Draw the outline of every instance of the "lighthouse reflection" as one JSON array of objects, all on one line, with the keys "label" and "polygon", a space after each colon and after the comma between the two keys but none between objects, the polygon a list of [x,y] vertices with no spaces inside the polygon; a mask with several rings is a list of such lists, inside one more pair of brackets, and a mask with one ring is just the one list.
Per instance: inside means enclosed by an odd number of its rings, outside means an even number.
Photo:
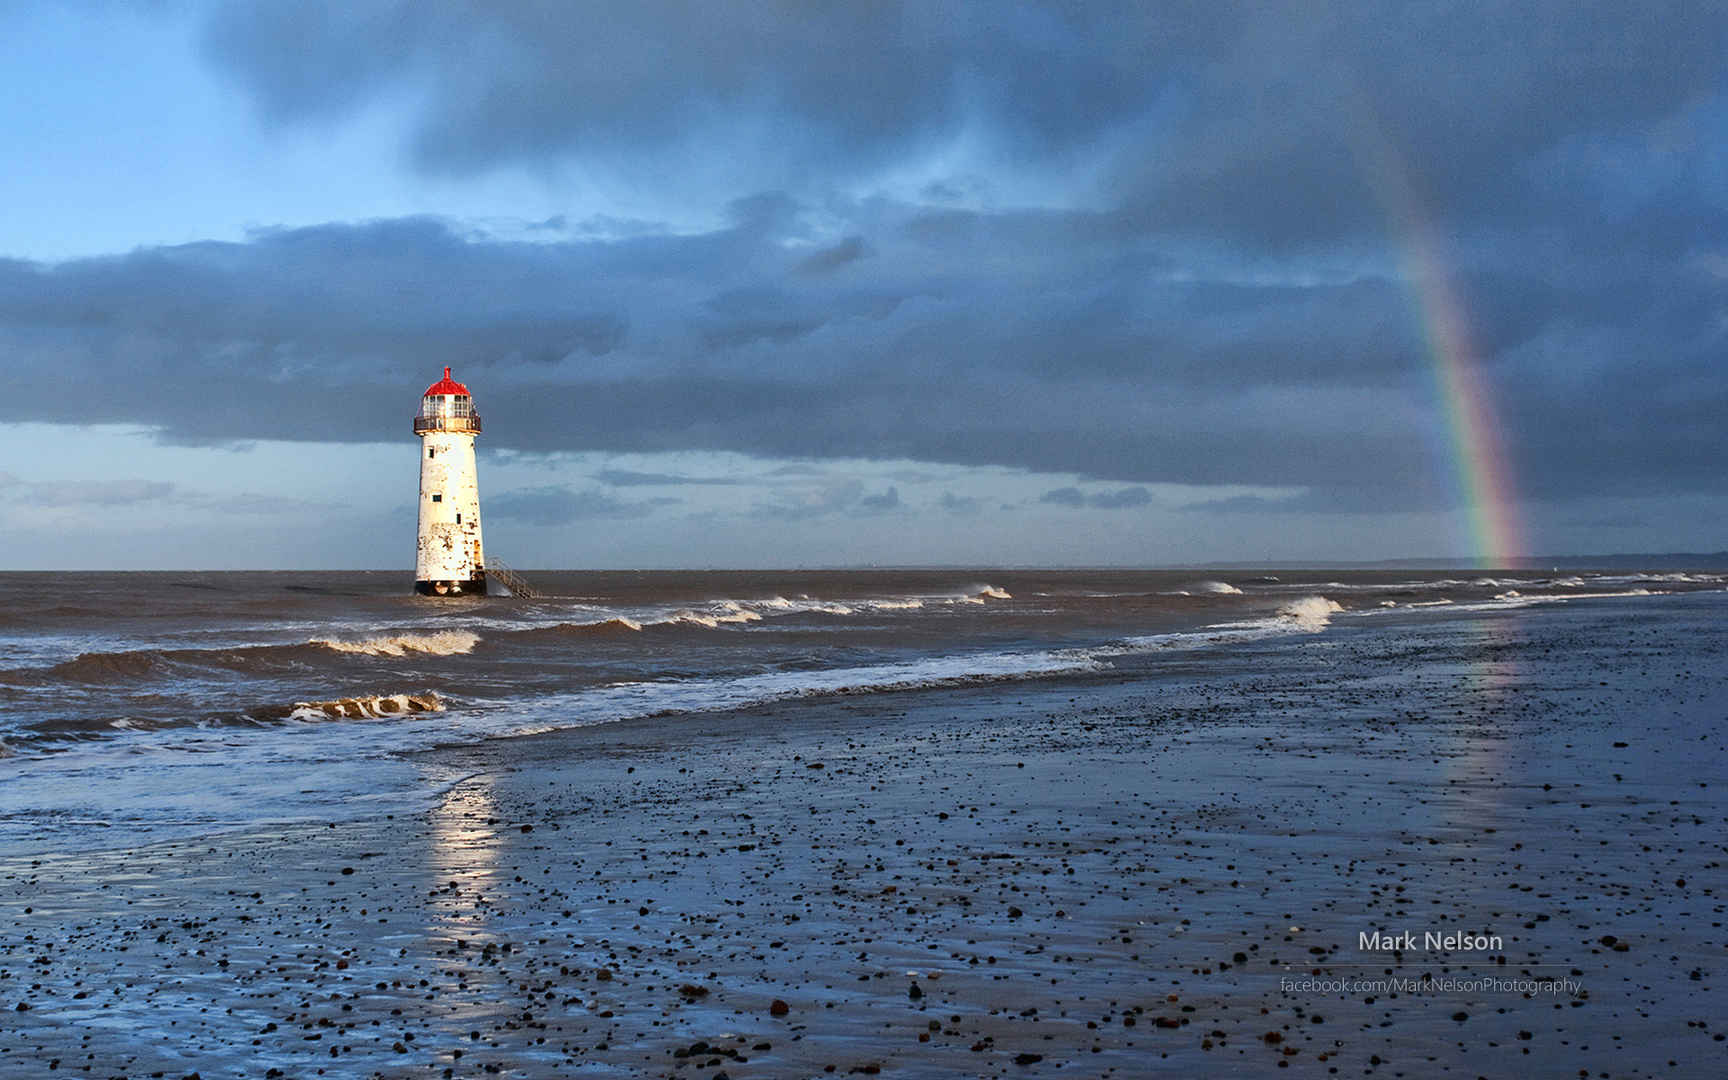
[{"label": "lighthouse reflection", "polygon": [[491,933],[492,909],[501,890],[501,823],[493,791],[493,776],[482,773],[462,779],[449,787],[430,816],[427,870],[433,884],[428,908],[431,934],[463,942],[484,941]]}]

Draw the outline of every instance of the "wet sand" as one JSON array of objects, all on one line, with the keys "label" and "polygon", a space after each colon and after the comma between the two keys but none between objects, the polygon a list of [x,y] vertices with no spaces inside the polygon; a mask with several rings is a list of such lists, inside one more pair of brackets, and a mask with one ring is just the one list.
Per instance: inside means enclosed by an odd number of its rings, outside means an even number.
[{"label": "wet sand", "polygon": [[[77,856],[0,859],[0,1075],[199,1076],[1140,1076],[1145,1075],[1728,1076],[1724,846],[1728,831],[1728,603],[1713,594],[1409,623],[1363,620],[1319,634],[1144,659],[1120,675],[806,701],[701,717],[659,718],[420,754],[428,776],[465,775],[429,812]],[[1426,931],[1499,937],[1495,948],[1433,951],[1419,946]],[[1413,931],[1416,948],[1364,951],[1359,934]],[[1437,985],[1367,987],[1385,976]]]}]

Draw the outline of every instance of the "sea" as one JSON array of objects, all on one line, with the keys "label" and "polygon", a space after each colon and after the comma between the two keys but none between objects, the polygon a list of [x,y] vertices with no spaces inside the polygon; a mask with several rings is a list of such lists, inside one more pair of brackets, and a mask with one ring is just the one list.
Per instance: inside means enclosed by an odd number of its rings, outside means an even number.
[{"label": "sea", "polygon": [[95,850],[293,823],[414,812],[463,778],[415,750],[622,721],[675,725],[695,714],[777,702],[1040,680],[1146,679],[1168,664],[1194,665],[1220,650],[1290,646],[1394,624],[1407,627],[1503,618],[1544,605],[1646,605],[1728,585],[1722,573],[1285,571],[630,571],[529,573],[535,597],[419,598],[405,572],[0,573],[0,849],[15,853]]}]

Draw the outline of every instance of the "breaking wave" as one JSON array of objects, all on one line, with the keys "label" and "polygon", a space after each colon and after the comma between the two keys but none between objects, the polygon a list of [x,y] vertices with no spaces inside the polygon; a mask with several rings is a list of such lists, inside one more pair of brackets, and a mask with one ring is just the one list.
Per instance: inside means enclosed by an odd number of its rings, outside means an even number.
[{"label": "breaking wave", "polygon": [[1289,621],[1302,630],[1317,633],[1329,625],[1331,616],[1345,610],[1340,604],[1322,596],[1315,595],[1301,598],[1285,604],[1278,609],[1277,614],[1280,619]]},{"label": "breaking wave", "polygon": [[622,615],[589,623],[560,623],[519,632],[524,635],[542,635],[604,637],[628,636],[642,631],[643,625]]},{"label": "breaking wave", "polygon": [[764,616],[736,601],[727,600],[711,604],[705,612],[686,608],[675,611],[667,618],[654,621],[658,623],[687,623],[713,629],[723,625],[733,625],[761,621]]},{"label": "breaking wave", "polygon": [[[170,717],[126,716],[66,716],[27,726],[10,736],[28,748],[46,748],[71,741],[96,739],[124,732],[146,733],[184,729],[219,729],[276,726],[291,722],[377,720],[444,711],[446,706],[439,694],[428,692],[349,696],[335,699],[262,704],[229,711]],[[16,748],[8,748],[0,757],[16,754]]]},{"label": "breaking wave", "polygon": [[469,653],[481,639],[479,634],[464,630],[444,630],[422,633],[402,632],[355,639],[321,638],[300,643],[260,644],[218,648],[140,649],[84,653],[48,667],[21,667],[0,671],[0,683],[15,685],[40,685],[56,683],[111,684],[169,677],[208,677],[214,671],[254,674],[278,674],[304,670],[332,654],[397,658],[413,655],[444,656]]},{"label": "breaking wave", "polygon": [[[628,614],[615,614],[593,623],[559,624],[570,632],[608,632],[623,628],[638,630],[655,627],[690,626],[712,629],[741,626],[780,617],[817,615],[843,617],[861,614],[913,611],[926,607],[927,598],[915,596],[851,599],[843,601],[821,599],[807,595],[788,596],[776,594],[767,597],[746,600],[716,599],[697,605],[667,609],[634,609]],[[962,600],[973,601],[973,596],[945,598],[951,602]],[[528,627],[538,631],[544,627]]]},{"label": "breaking wave", "polygon": [[765,609],[777,613],[815,613],[839,615],[854,615],[854,607],[841,602],[817,600],[804,595],[793,599],[777,595],[767,599],[749,602],[749,607]]},{"label": "breaking wave", "polygon": [[868,600],[859,603],[858,605],[868,610],[890,611],[897,610],[912,610],[921,609],[924,605],[924,600],[919,598]]},{"label": "breaking wave", "polygon": [[1213,580],[1203,580],[1188,587],[1190,591],[1206,594],[1219,595],[1242,595],[1242,590],[1225,582]]},{"label": "breaking wave", "polygon": [[[298,702],[289,707],[283,718],[296,721],[309,721],[351,719],[379,719],[412,714],[443,711],[445,707],[441,698],[435,693],[401,694],[343,698],[326,701]],[[254,719],[274,718],[252,714]]]},{"label": "breaking wave", "polygon": [[309,644],[322,647],[339,653],[399,657],[414,653],[442,656],[470,653],[480,640],[480,635],[464,630],[445,630],[426,633],[408,633],[377,636],[353,641],[338,639],[313,639]]}]

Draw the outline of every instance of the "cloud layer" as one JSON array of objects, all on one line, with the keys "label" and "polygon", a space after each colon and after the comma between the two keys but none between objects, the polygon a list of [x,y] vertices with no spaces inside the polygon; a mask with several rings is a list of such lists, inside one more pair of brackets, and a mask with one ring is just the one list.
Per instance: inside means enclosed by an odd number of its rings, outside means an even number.
[{"label": "cloud layer", "polygon": [[[204,52],[272,125],[336,125],[381,104],[404,110],[408,167],[457,180],[507,169],[610,175],[725,219],[715,228],[557,219],[506,229],[429,217],[329,225],[62,263],[0,262],[0,344],[12,381],[0,419],[143,423],[175,442],[397,439],[424,384],[446,363],[475,386],[490,445],[521,450],[724,450],[776,457],[906,459],[1068,473],[1119,486],[1096,494],[1056,488],[1043,501],[1089,510],[1140,506],[1149,482],[1307,487],[1299,503],[1217,509],[1410,510],[1457,502],[1427,329],[1441,284],[1456,296],[1526,497],[1556,502],[1591,495],[1724,494],[1720,423],[1728,402],[1728,172],[1724,72],[1728,9],[1706,4],[1342,4],[988,4],[408,4],[305,1],[224,4],[204,27]],[[634,514],[649,502],[552,486],[493,509],[541,523]],[[891,488],[761,509],[767,515],[898,510]],[[701,478],[618,473],[594,478],[611,489],[701,482]]]},{"label": "cloud layer", "polygon": [[[1155,239],[1129,234],[1091,235],[1093,216],[1042,212],[959,212],[877,202],[847,209],[877,255],[812,277],[800,206],[708,234],[526,243],[464,236],[437,220],[404,220],[263,234],[244,244],[208,243],[49,266],[0,262],[0,348],[23,359],[0,410],[7,419],[151,424],[174,442],[288,439],[379,442],[399,437],[422,386],[446,363],[475,385],[490,445],[533,451],[718,449],[781,457],[899,458],[1068,472],[1113,481],[1305,485],[1339,506],[1388,509],[1444,503],[1447,454],[1415,300],[1400,282],[1367,272],[1343,281],[1197,281],[1173,267]],[[1720,353],[1720,278],[1692,264],[1581,262],[1571,281],[1506,255],[1465,285],[1485,298],[1473,308],[1478,336],[1497,348],[1485,358],[1526,493],[1550,498],[1591,491],[1721,491],[1718,421],[1728,388]]]}]

